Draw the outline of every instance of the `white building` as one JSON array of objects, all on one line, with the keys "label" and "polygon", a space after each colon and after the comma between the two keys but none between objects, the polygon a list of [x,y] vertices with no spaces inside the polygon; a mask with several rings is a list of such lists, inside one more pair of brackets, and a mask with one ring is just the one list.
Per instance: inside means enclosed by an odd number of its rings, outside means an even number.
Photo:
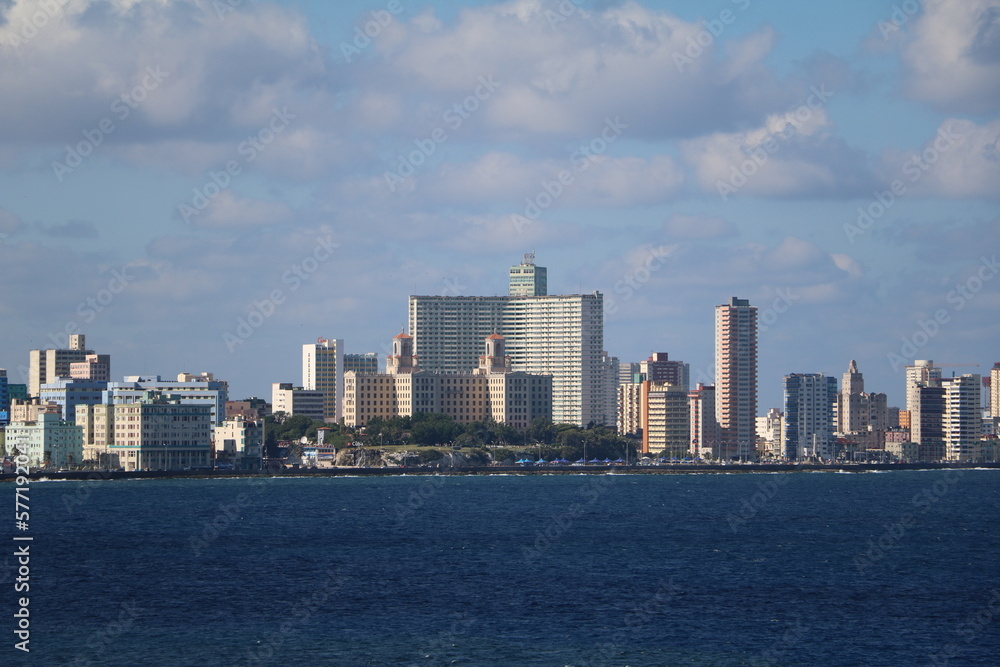
[{"label": "white building", "polygon": [[933,360],[916,360],[913,364],[905,367],[906,410],[913,412],[917,409],[919,386],[937,386],[933,383],[942,379],[942,368],[934,366]]},{"label": "white building", "polygon": [[757,417],[757,436],[763,447],[763,451],[771,457],[780,458],[784,456],[784,414],[776,408],[771,408],[765,417]]},{"label": "white building", "polygon": [[324,393],[324,419],[328,422],[338,423],[342,416],[341,405],[343,396],[344,362],[344,343],[342,339],[321,339],[317,343],[304,345],[302,349],[302,387],[307,390],[320,391]]},{"label": "white building", "polygon": [[945,410],[943,428],[946,459],[950,461],[963,461],[978,460],[981,456],[981,376],[977,374],[966,374],[941,380],[944,387]]},{"label": "white building", "polygon": [[301,387],[296,387],[291,383],[272,383],[272,415],[282,412],[289,416],[298,415],[306,416],[314,420],[323,421],[325,417],[326,394],[322,391],[305,389]]},{"label": "white building", "polygon": [[449,373],[465,372],[474,367],[484,339],[494,332],[505,337],[514,370],[534,374],[551,374],[553,378],[552,421],[587,426],[590,422],[611,424],[615,413],[608,414],[610,390],[606,387],[609,375],[604,352],[603,327],[603,295],[597,292],[587,295],[486,297],[464,296],[411,296],[409,302],[409,325],[421,366],[426,370]]},{"label": "white building", "polygon": [[837,378],[816,374],[791,374],[784,377],[784,411],[785,417],[784,456],[789,460],[800,460],[813,457],[831,460],[836,453],[836,441],[834,434],[833,413],[837,398]]},{"label": "white building", "polygon": [[228,397],[228,383],[222,380],[218,380],[210,373],[193,374],[184,372],[177,375],[177,381],[163,380],[159,375],[145,376],[126,376],[123,382],[108,382],[108,394],[101,402],[113,405],[138,402],[144,398],[151,392],[170,395],[192,405],[203,405],[209,407],[213,424],[220,424],[225,418],[225,408]]},{"label": "white building", "polygon": [[756,455],[757,369],[757,308],[750,305],[748,300],[733,297],[728,304],[719,305],[715,309],[716,417],[720,427],[721,458],[729,459],[752,460]]}]

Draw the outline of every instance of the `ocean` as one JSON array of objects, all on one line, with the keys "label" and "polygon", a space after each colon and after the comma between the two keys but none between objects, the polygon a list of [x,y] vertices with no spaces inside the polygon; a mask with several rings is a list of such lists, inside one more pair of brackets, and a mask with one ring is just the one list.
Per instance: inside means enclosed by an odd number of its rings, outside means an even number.
[{"label": "ocean", "polygon": [[[16,558],[8,554],[0,564],[8,628],[0,664],[49,665],[291,666],[304,665],[533,665],[554,667],[612,665],[836,665],[979,666],[1000,664],[1000,472],[970,470],[850,473],[302,478],[33,482],[30,489],[30,594],[15,593]],[[14,608],[21,595],[30,595],[30,654],[16,650]],[[15,486],[0,486],[13,507]]]}]

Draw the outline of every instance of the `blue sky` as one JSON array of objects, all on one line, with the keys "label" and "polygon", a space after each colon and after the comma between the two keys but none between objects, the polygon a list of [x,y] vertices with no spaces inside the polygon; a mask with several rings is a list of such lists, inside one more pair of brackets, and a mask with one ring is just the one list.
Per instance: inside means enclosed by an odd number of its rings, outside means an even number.
[{"label": "blue sky", "polygon": [[[603,291],[607,301],[606,348],[626,362],[659,350],[692,364],[695,379],[711,379],[713,307],[734,295],[752,300],[769,323],[761,335],[760,410],[781,405],[781,376],[796,371],[839,375],[857,358],[870,390],[887,392],[892,405],[903,401],[901,357],[981,364],[958,372],[984,371],[1000,358],[1000,282],[993,258],[1000,243],[1000,0],[812,3],[715,0],[710,2],[513,0],[506,2],[360,2],[196,0],[71,0],[55,11],[48,3],[0,1],[0,268],[7,288],[0,299],[0,365],[18,382],[30,348],[47,347],[75,326],[87,334],[90,347],[113,354],[114,375],[211,371],[231,382],[233,396],[267,395],[272,381],[300,381],[300,346],[319,337],[343,337],[350,352],[380,352],[405,322],[408,294],[497,294],[506,291],[506,268],[532,249],[549,269],[550,292]],[[368,43],[354,32],[381,18]]]}]

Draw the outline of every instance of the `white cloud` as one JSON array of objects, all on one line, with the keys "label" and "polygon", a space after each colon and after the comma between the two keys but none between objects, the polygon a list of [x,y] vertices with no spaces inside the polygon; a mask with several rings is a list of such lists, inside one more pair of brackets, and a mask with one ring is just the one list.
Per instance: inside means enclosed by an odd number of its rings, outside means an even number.
[{"label": "white cloud", "polygon": [[925,0],[922,14],[915,19],[911,37],[903,48],[902,56],[905,69],[905,88],[910,96],[944,112],[957,113],[994,113],[1000,109],[1000,0]]}]

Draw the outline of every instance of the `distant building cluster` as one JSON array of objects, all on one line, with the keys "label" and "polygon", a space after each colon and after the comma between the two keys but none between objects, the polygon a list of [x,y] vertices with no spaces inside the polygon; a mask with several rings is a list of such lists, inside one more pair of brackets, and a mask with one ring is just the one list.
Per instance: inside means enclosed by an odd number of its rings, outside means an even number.
[{"label": "distant building cluster", "polygon": [[[120,383],[111,379],[111,356],[88,349],[83,334],[68,335],[66,349],[31,350],[24,384],[10,383],[6,370],[0,368],[0,443],[6,456],[25,454],[33,467],[62,468],[184,469],[215,465],[251,470],[260,468],[264,457],[264,417],[299,416],[361,430],[375,420],[429,413],[446,414],[462,425],[490,419],[523,430],[539,419],[586,427],[603,424],[633,438],[642,454],[710,460],[996,461],[1000,414],[1000,362],[987,374],[946,375],[932,360],[916,360],[905,369],[905,408],[889,407],[885,393],[866,393],[863,375],[852,359],[841,380],[816,373],[790,373],[783,378],[784,403],[758,414],[758,314],[748,300],[735,297],[715,308],[715,382],[690,384],[690,365],[657,351],[644,361],[622,363],[605,350],[602,294],[549,295],[547,269],[535,265],[533,252],[509,270],[509,296],[410,296],[409,332],[396,335],[382,371],[377,353],[347,354],[343,339],[321,338],[302,346],[301,383],[273,382],[270,399],[229,400],[228,383],[209,374],[179,373],[174,381],[155,376],[126,376]],[[330,446],[312,447],[317,458],[332,458]]]}]

